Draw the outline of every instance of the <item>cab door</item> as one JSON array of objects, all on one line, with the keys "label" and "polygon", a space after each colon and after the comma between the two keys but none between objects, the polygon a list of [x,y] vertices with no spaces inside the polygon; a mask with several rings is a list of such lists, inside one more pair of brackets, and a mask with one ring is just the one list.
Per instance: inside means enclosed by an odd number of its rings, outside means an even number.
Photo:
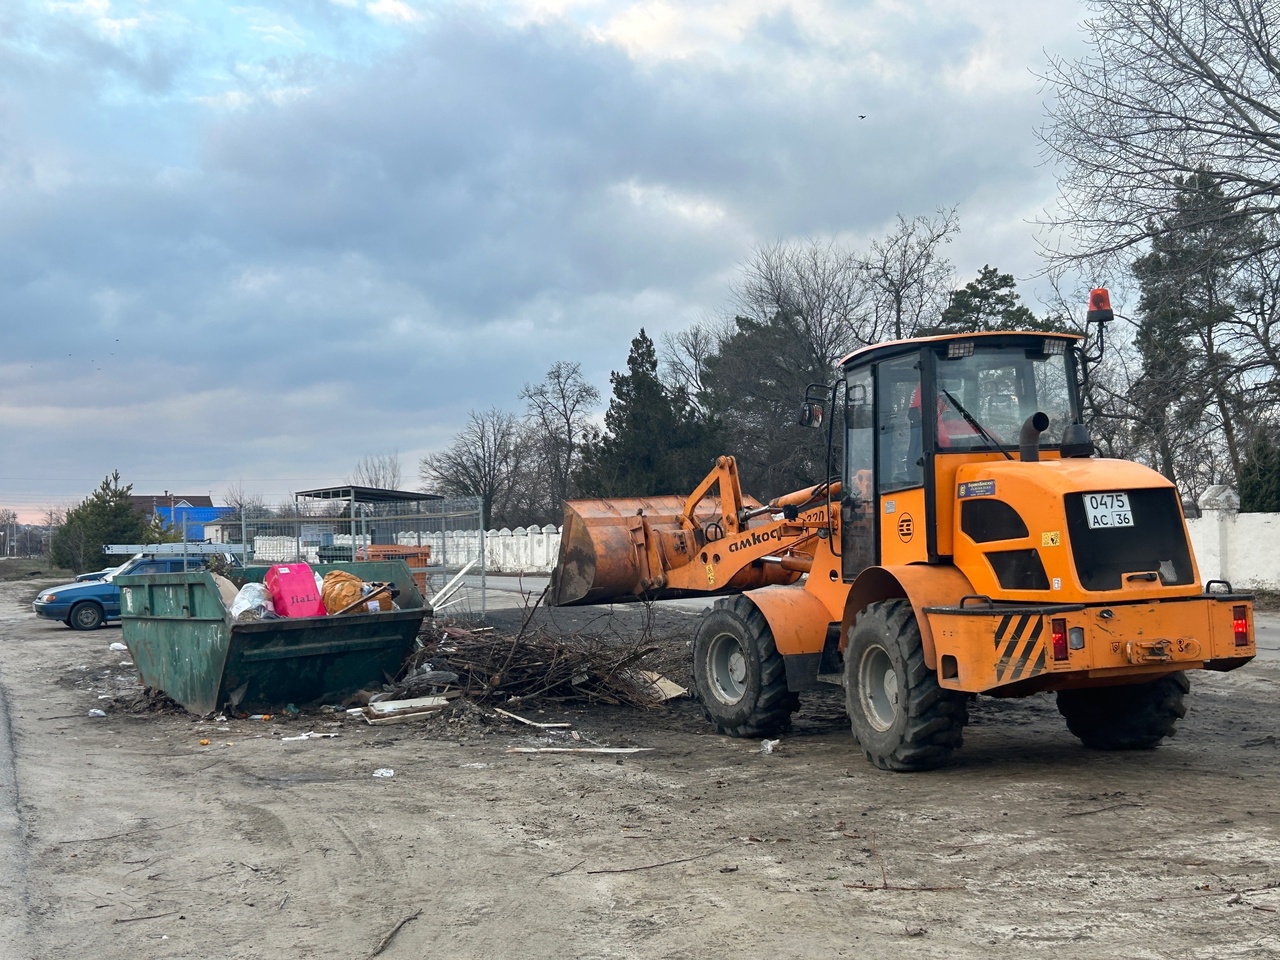
[{"label": "cab door", "polygon": [[842,579],[850,583],[863,569],[878,563],[876,512],[876,439],[872,366],[868,366],[849,372],[846,379],[846,431],[844,480],[840,505],[840,522]]}]

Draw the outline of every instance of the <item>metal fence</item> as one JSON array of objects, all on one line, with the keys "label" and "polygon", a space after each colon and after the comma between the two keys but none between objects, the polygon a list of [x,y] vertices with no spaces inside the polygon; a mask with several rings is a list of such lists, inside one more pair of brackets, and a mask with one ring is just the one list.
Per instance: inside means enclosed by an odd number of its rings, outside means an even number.
[{"label": "metal fence", "polygon": [[292,504],[268,511],[270,516],[240,516],[205,525],[206,538],[213,542],[243,544],[246,565],[295,562],[322,563],[356,560],[404,559],[425,597],[430,600],[471,562],[475,562],[463,579],[464,586],[442,602],[441,616],[482,617],[486,610],[485,547],[482,506],[480,498],[360,501],[353,499],[310,500],[299,496]]}]

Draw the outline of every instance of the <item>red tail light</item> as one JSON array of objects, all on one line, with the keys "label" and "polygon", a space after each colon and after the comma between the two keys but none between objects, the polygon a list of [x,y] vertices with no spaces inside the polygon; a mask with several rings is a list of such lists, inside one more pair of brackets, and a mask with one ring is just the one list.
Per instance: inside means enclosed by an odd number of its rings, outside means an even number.
[{"label": "red tail light", "polygon": [[1053,660],[1058,661],[1065,661],[1069,658],[1066,619],[1053,619],[1051,623]]},{"label": "red tail light", "polygon": [[1250,641],[1248,623],[1248,608],[1243,605],[1233,606],[1233,626],[1235,646],[1240,647],[1248,646]]}]

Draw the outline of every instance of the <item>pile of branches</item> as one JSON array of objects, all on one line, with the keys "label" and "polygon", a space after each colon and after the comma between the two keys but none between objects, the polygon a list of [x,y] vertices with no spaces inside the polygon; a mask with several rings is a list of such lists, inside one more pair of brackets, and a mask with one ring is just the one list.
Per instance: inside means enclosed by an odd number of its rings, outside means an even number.
[{"label": "pile of branches", "polygon": [[506,637],[487,628],[476,630],[436,622],[425,625],[421,648],[407,661],[402,678],[390,691],[396,699],[453,689],[474,700],[600,703],[652,708],[656,701],[651,680],[641,673],[641,661],[659,649],[653,646],[622,645],[595,635],[552,636],[541,631]]}]

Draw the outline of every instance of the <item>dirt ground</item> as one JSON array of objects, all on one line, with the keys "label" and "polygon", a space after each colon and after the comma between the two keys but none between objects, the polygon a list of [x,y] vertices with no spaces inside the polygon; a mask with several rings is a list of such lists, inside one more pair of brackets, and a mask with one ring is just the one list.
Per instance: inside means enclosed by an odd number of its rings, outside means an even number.
[{"label": "dirt ground", "polygon": [[[592,708],[525,712],[540,720],[570,720],[584,743],[651,749],[626,756],[508,753],[509,747],[565,743],[568,734],[539,734],[478,710],[412,725],[373,727],[327,712],[284,719],[211,721],[180,714],[131,714],[123,705],[137,686],[117,626],[85,634],[33,619],[28,602],[38,583],[0,583],[0,893],[11,907],[0,918],[0,955],[9,960],[90,956],[93,960],[472,957],[870,957],[1230,958],[1280,955],[1280,670],[1257,663],[1231,674],[1197,675],[1180,735],[1155,752],[1109,754],[1086,751],[1068,734],[1049,697],[1010,702],[979,700],[956,763],[942,771],[911,775],[880,773],[855,752],[838,697],[813,697],[775,751],[714,734],[688,699],[656,711]],[[690,617],[667,613],[655,625],[671,664],[686,661]],[[631,608],[593,626],[634,632],[643,612]],[[289,740],[309,731],[334,737]]]}]

